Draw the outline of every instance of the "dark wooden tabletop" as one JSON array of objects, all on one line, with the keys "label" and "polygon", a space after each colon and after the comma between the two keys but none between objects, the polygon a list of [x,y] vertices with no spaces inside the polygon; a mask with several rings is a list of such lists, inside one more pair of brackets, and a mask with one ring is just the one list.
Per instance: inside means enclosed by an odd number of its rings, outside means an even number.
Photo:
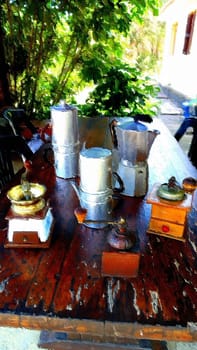
[{"label": "dark wooden tabletop", "polygon": [[[189,226],[185,242],[146,234],[150,218],[151,207],[144,198],[121,197],[114,211],[114,216],[123,216],[127,219],[129,227],[136,232],[140,250],[140,264],[138,276],[134,278],[102,277],[101,272],[101,254],[107,247],[106,239],[108,228],[100,230],[91,229],[77,223],[74,213],[75,208],[79,206],[79,201],[69,181],[56,177],[54,167],[44,161],[43,152],[35,157],[33,164],[35,180],[47,186],[47,194],[55,221],[50,248],[46,249],[4,248],[6,232],[4,219],[10,204],[4,192],[0,196],[1,231],[0,238],[0,326],[22,327],[63,331],[67,332],[70,338],[97,339],[104,341],[126,339],[128,343],[132,338],[145,339],[160,339],[182,341],[197,341],[197,241],[196,212],[193,208],[189,214]],[[187,176],[197,177],[197,172],[164,125],[156,118],[150,127],[159,129],[161,133],[154,142],[149,157],[149,191],[155,182],[165,183],[173,174],[180,183]],[[80,125],[82,141],[87,140],[87,147],[108,145],[107,131],[108,120],[91,122],[85,119]],[[96,138],[98,124],[103,131],[103,137]],[[19,182],[20,176],[16,177],[14,184]]]}]

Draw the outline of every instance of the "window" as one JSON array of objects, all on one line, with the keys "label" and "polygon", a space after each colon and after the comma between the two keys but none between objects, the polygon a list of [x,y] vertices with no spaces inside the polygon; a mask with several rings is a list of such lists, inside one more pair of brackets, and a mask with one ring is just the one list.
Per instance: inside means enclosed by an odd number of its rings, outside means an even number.
[{"label": "window", "polygon": [[183,54],[187,55],[190,54],[191,45],[192,43],[192,39],[194,27],[196,15],[196,10],[188,15],[186,28],[185,35],[184,45],[183,50]]},{"label": "window", "polygon": [[178,26],[178,23],[177,22],[173,24],[171,29],[171,33],[170,48],[170,54],[173,55],[174,55],[175,50],[176,38]]}]

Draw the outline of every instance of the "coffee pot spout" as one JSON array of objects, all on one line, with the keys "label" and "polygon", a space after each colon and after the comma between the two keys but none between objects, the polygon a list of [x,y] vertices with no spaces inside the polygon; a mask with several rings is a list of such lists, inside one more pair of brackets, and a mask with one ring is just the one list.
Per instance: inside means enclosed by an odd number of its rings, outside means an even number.
[{"label": "coffee pot spout", "polygon": [[70,183],[72,186],[78,198],[80,203],[81,203],[81,193],[80,188],[77,183],[72,180],[71,179]]}]

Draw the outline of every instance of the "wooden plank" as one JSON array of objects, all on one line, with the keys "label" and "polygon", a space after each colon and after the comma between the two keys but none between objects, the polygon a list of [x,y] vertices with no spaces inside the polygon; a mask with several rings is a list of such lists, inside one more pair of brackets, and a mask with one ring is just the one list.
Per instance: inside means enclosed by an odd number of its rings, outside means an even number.
[{"label": "wooden plank", "polygon": [[[44,349],[52,348],[55,350],[62,350],[60,349],[69,350],[101,350],[99,349],[106,350],[111,350],[115,349],[122,350],[144,350],[145,348],[140,345],[138,341],[134,341],[134,339],[132,343],[126,345],[122,344],[107,343],[99,342],[93,341],[95,342],[87,341],[72,341],[68,339],[68,337],[67,333],[59,332],[54,332],[42,331],[40,335],[40,337],[38,345],[39,348]],[[146,350],[151,350],[151,349],[146,346]],[[160,350],[162,350],[161,347]]]},{"label": "wooden plank", "polygon": [[125,340],[134,339],[150,339],[155,340],[178,341],[184,341],[182,342],[197,341],[197,331],[194,326],[194,329],[187,327],[188,328],[181,327],[177,327],[153,325],[148,326],[148,325],[133,324],[132,327],[129,323],[113,322],[105,322],[105,334],[111,335],[111,338],[115,337],[121,338],[125,338]]},{"label": "wooden plank", "polygon": [[[136,339],[161,340],[181,342],[197,342],[197,326],[194,324],[190,324],[186,327],[151,325],[149,326],[136,323],[131,323],[125,322],[125,323],[93,321],[85,320],[53,318],[35,315],[30,316],[9,314],[0,314],[0,327],[4,327],[8,326],[12,327],[39,330],[44,330],[62,332],[66,332],[69,339],[93,341],[95,338],[95,341],[120,343],[124,339],[126,343],[131,342]],[[92,335],[91,340],[90,339],[89,335]]]},{"label": "wooden plank", "polygon": [[[1,288],[0,309],[6,311],[8,308],[11,312],[21,307],[23,307],[25,299],[33,279],[36,273],[38,266],[39,261],[42,255],[42,251],[38,250],[33,250],[29,255],[29,249],[21,249],[13,250],[9,250],[9,254],[7,249],[0,254],[1,274],[1,280],[0,282]],[[6,265],[4,263],[6,259]]]},{"label": "wooden plank", "polygon": [[67,340],[67,335],[64,333],[58,333],[42,331],[40,337],[40,341],[39,339],[38,347],[42,349],[49,349],[49,347],[55,350],[92,350],[100,350],[98,349],[107,350],[111,350],[115,349],[120,350],[167,350],[167,346],[165,342],[157,341],[151,341],[149,346],[145,344],[145,346],[139,342],[135,341],[131,344],[125,344],[127,345],[122,344],[104,343],[73,341]]},{"label": "wooden plank", "polygon": [[46,253],[42,257],[40,260],[39,267],[37,272],[33,279],[26,298],[26,307],[31,309],[35,311],[40,308],[40,304],[45,310],[49,309],[49,308],[53,299],[54,293],[55,288],[60,277],[61,271],[61,266],[63,261],[65,257],[65,249],[64,245],[60,245],[59,241],[55,240],[55,235],[56,231],[54,230],[53,234],[54,238],[51,244],[53,244],[53,249],[48,249]]}]

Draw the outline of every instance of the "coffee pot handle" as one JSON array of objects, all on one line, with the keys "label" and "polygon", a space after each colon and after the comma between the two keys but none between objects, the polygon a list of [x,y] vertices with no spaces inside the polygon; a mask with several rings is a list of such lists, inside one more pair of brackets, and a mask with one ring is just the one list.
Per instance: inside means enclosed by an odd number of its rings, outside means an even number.
[{"label": "coffee pot handle", "polygon": [[117,135],[116,134],[115,128],[117,125],[118,121],[115,119],[113,119],[110,123],[109,125],[111,137],[112,139],[113,146],[116,148],[118,147]]},{"label": "coffee pot handle", "polygon": [[116,193],[120,193],[124,191],[124,185],[123,181],[120,176],[119,176],[117,172],[113,172],[112,174],[116,179],[119,185],[119,188],[115,187],[114,189],[113,187],[113,191]]}]

